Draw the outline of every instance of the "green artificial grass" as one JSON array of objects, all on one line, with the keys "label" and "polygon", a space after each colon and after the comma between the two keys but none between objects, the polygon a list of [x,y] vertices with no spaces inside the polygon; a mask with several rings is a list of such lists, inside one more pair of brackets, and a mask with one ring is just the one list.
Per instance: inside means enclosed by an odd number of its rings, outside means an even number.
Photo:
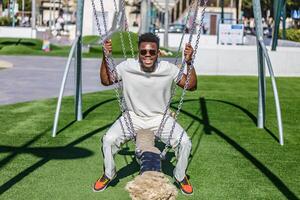
[{"label": "green artificial grass", "polygon": [[[59,46],[51,44],[50,49],[52,50],[49,52],[45,52],[41,49],[43,44],[42,40],[36,39],[9,38],[8,38],[0,38],[0,55],[26,55],[49,56],[59,56],[68,57],[71,47],[69,46]],[[129,39],[129,34],[132,40],[132,44],[133,50],[135,55],[137,55],[138,34],[131,32],[128,34],[128,32],[115,32],[112,37],[113,49],[112,53],[113,57],[124,57],[123,51],[121,43],[121,37],[123,37],[124,45],[127,57],[131,57],[132,54]],[[83,53],[83,57],[90,58],[97,58],[102,57],[102,48],[99,44],[100,36],[91,35],[89,36],[85,36],[81,39],[84,46],[89,46],[90,50],[88,53]],[[175,57],[176,53],[172,51],[173,55],[168,57]],[[167,49],[161,48],[165,50]]]},{"label": "green artificial grass", "polygon": [[[179,119],[180,124],[186,129],[193,142],[192,155],[187,173],[191,178],[195,191],[193,196],[187,197],[180,193],[178,199],[299,199],[300,195],[300,125],[300,105],[299,78],[277,78],[282,111],[285,145],[280,147],[278,140],[276,116],[273,97],[268,79],[267,105],[266,109],[267,117],[265,130],[256,128],[257,99],[257,77],[228,77],[200,76],[198,82],[198,90],[194,92],[188,92]],[[59,126],[60,131],[56,138],[51,138],[51,131],[56,103],[56,99],[43,100],[4,106],[0,106],[0,193],[1,199],[107,199],[111,200],[130,199],[124,188],[127,182],[133,179],[138,173],[138,165],[133,157],[133,145],[129,142],[129,149],[125,146],[115,157],[118,173],[118,177],[106,191],[99,193],[92,192],[91,187],[93,183],[101,174],[103,161],[100,151],[100,140],[103,135],[119,115],[119,108],[113,91],[106,91],[83,95],[84,120],[78,122],[74,121],[73,97],[64,97]],[[171,178],[174,162],[174,154],[171,150],[163,164],[163,170]],[[171,106],[176,107],[178,99],[178,95]]]}]

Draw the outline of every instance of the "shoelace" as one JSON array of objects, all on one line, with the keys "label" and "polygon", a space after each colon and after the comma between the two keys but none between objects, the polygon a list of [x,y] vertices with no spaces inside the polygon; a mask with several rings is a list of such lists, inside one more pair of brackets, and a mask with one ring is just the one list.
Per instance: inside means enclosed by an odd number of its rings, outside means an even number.
[{"label": "shoelace", "polygon": [[190,185],[190,183],[188,179],[187,178],[186,176],[180,183],[183,185]]},{"label": "shoelace", "polygon": [[104,182],[105,183],[109,181],[109,177],[108,179],[105,175],[103,176],[99,179],[100,182]]}]

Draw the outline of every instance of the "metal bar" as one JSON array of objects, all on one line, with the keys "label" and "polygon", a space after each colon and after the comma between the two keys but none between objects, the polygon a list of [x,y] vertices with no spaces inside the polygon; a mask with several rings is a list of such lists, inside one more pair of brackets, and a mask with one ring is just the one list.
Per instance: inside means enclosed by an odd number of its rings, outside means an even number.
[{"label": "metal bar", "polygon": [[224,21],[224,0],[221,0],[221,22],[223,25]]},{"label": "metal bar", "polygon": [[77,23],[76,30],[76,34],[78,38],[76,52],[76,81],[75,86],[76,84],[75,104],[75,113],[77,122],[82,120],[82,31],[83,25],[82,21],[83,21],[84,0],[78,0],[77,5],[77,20],[76,25]]},{"label": "metal bar", "polygon": [[25,7],[25,0],[22,0],[22,22],[24,22],[24,19],[25,15],[24,17]]},{"label": "metal bar", "polygon": [[103,36],[99,44],[101,45],[99,46],[102,46],[104,42],[105,41],[111,38],[115,32],[120,31],[121,31],[122,27],[121,26],[116,29],[114,30],[109,30],[105,36]]},{"label": "metal bar", "polygon": [[282,39],[285,40],[286,40],[286,0],[284,0],[282,11],[282,27],[283,25],[282,30],[283,28],[282,33]]},{"label": "metal bar", "polygon": [[273,34],[272,45],[272,49],[270,50],[275,51],[276,51],[277,46],[278,42],[278,37],[280,21],[281,13],[283,5],[283,0],[277,0],[275,4],[276,10],[275,15],[275,19],[274,17],[275,22]]},{"label": "metal bar", "polygon": [[13,4],[12,8],[13,6],[12,11],[12,19],[13,17],[12,22],[12,26],[15,27],[15,6],[16,0],[13,0]]},{"label": "metal bar", "polygon": [[56,136],[58,124],[59,116],[61,108],[62,99],[68,74],[72,60],[79,37],[76,37],[72,45],[72,47],[69,54],[67,62],[64,73],[62,83],[60,89],[60,91],[58,99],[57,104],[54,121],[52,133],[52,137],[54,137]]},{"label": "metal bar", "polygon": [[253,9],[255,20],[257,45],[258,69],[258,111],[257,124],[258,128],[264,128],[265,122],[265,95],[266,91],[265,76],[265,64],[263,54],[263,50],[259,44],[259,39],[261,38],[262,40],[263,36],[262,18],[261,9],[261,5],[259,0],[253,0]]},{"label": "metal bar", "polygon": [[32,16],[31,20],[32,26],[31,24],[32,29],[36,29],[36,0],[32,0]]},{"label": "metal bar", "polygon": [[275,78],[271,62],[270,58],[268,54],[267,47],[266,49],[264,42],[263,44],[263,40],[259,40],[259,43],[261,47],[263,50],[264,55],[266,59],[268,68],[272,83],[272,87],[274,95],[276,110],[277,117],[277,121],[279,133],[279,141],[282,146],[284,144],[283,133],[283,128],[282,121],[280,104],[278,92]]},{"label": "metal bar", "polygon": [[165,29],[164,38],[164,48],[168,48],[169,45],[168,44],[169,37],[168,37],[169,21],[169,0],[165,0],[165,11],[164,20],[165,24],[164,25]]},{"label": "metal bar", "polygon": [[148,7],[148,1],[150,0],[142,0],[141,5],[141,18],[140,33],[141,34],[145,33],[149,31],[149,26],[148,21],[150,21],[146,18],[148,18],[148,9],[151,9],[149,8]]}]

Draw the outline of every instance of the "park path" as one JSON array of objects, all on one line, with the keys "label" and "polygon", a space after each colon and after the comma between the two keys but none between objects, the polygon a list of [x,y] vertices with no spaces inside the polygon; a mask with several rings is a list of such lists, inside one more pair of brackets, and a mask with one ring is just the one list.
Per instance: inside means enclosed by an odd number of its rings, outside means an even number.
[{"label": "park path", "polygon": [[[5,69],[0,69],[0,105],[6,104],[10,104],[54,97],[58,96],[64,70],[68,58],[58,57],[23,56],[0,56],[0,60],[12,63],[14,67]],[[83,92],[85,93],[99,91],[107,89],[99,83],[98,68],[100,63],[100,59],[83,59]],[[70,95],[74,94],[74,68],[71,67],[66,86],[65,95]]]},{"label": "park path", "polygon": [[[14,67],[5,69],[0,69],[0,105],[3,105],[49,98],[58,97],[60,87],[67,59],[64,57],[53,57],[31,56],[0,56],[0,60],[12,63]],[[100,84],[99,73],[99,67],[101,60],[99,59],[83,59],[82,73],[83,77],[83,93],[102,91],[107,89],[111,89],[111,87],[105,87]],[[65,89],[64,95],[74,95],[74,68],[71,67]],[[121,61],[120,59],[116,59],[117,63]]]}]

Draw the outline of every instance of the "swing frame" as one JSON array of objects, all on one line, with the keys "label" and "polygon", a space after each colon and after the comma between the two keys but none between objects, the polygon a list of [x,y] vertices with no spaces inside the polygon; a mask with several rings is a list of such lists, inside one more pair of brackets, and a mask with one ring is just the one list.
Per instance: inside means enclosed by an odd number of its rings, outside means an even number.
[{"label": "swing frame", "polygon": [[[253,12],[255,17],[255,21],[257,25],[257,35],[256,33],[258,52],[257,56],[258,58],[258,76],[259,80],[258,91],[259,96],[258,101],[258,122],[257,124],[258,128],[264,128],[265,120],[265,95],[266,91],[265,82],[265,61],[267,61],[268,69],[271,77],[276,109],[278,129],[279,131],[279,141],[280,145],[284,145],[283,136],[283,129],[282,122],[280,105],[279,100],[275,78],[273,71],[271,62],[266,48],[262,40],[262,31],[263,33],[261,22],[262,17],[261,14],[261,6],[259,0],[253,0]],[[52,133],[52,137],[56,137],[59,119],[60,110],[67,77],[70,67],[72,59],[74,58],[76,76],[75,81],[75,116],[77,121],[81,121],[83,117],[82,116],[82,38],[83,16],[84,0],[77,0],[77,8],[76,37],[73,43],[70,51],[61,86],[55,114]],[[123,11],[125,9],[125,5],[122,8]]]}]

